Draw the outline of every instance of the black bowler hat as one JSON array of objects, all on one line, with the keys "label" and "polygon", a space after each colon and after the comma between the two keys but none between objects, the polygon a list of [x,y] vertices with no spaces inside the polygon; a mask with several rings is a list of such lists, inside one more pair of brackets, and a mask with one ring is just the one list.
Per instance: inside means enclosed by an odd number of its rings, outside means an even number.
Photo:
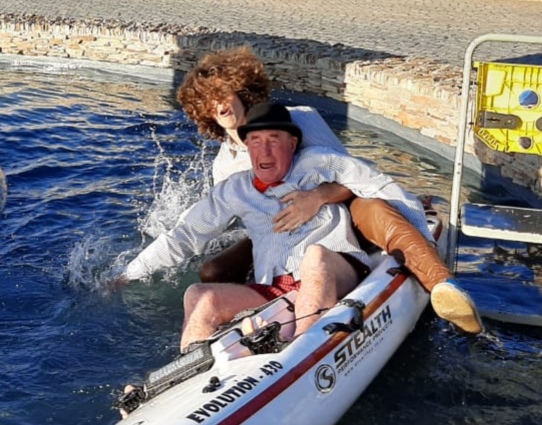
[{"label": "black bowler hat", "polygon": [[286,131],[298,139],[297,145],[300,145],[302,138],[302,131],[297,125],[293,123],[290,113],[283,105],[275,103],[260,103],[253,106],[247,113],[247,123],[239,127],[237,131],[240,138],[244,141],[250,131],[261,130],[281,130]]}]

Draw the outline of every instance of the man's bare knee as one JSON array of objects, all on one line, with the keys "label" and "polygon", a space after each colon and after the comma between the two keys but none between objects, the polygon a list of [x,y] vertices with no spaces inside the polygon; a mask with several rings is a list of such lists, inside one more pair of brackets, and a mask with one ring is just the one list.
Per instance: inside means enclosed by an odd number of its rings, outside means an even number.
[{"label": "man's bare knee", "polygon": [[204,284],[193,284],[189,286],[184,295],[184,301],[185,311],[189,312],[194,310],[197,304],[203,308],[213,308],[217,306],[216,297],[214,291],[208,287]]},{"label": "man's bare knee", "polygon": [[321,245],[314,244],[308,247],[306,251],[302,262],[300,268],[301,279],[302,281],[314,273],[320,274],[325,273],[328,263],[330,256],[331,251]]},{"label": "man's bare knee", "polygon": [[331,251],[325,247],[318,244],[314,244],[309,246],[306,250],[303,260],[304,263],[305,260],[310,261],[320,262],[326,259]]}]

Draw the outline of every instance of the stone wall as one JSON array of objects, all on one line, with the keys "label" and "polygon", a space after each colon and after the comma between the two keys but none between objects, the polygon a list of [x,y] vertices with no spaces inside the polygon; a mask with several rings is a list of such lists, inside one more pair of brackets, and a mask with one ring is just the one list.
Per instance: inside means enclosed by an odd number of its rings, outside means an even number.
[{"label": "stone wall", "polygon": [[[181,26],[154,26],[110,20],[104,21],[70,20],[66,19],[48,20],[32,15],[18,16],[0,15],[0,52],[6,54],[82,59],[174,69],[183,72],[192,68],[199,57],[207,52],[248,43],[264,61],[276,86],[295,91],[307,92],[346,102],[387,118],[446,145],[454,145],[457,135],[463,69],[421,58],[403,57],[339,45],[330,45],[307,40],[299,40],[244,33],[224,33],[202,28],[189,28]],[[540,156],[494,152],[470,135],[467,141],[467,152],[473,153],[484,163],[500,166],[502,175],[542,196],[542,160]]]}]

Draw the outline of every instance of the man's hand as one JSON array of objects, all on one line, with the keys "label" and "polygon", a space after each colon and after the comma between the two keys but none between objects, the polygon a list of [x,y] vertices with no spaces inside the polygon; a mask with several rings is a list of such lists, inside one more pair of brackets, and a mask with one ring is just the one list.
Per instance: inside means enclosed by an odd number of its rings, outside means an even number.
[{"label": "man's hand", "polygon": [[290,204],[286,208],[277,214],[273,219],[275,232],[295,231],[304,224],[316,216],[321,207],[326,204],[331,203],[343,202],[353,197],[352,191],[336,183],[324,183],[319,186],[309,191],[294,191],[281,198],[281,202]]},{"label": "man's hand", "polygon": [[294,191],[281,198],[281,202],[289,204],[288,206],[276,215],[273,219],[275,232],[281,232],[294,231],[310,220],[315,217],[323,204],[322,200],[317,194],[312,191]]}]

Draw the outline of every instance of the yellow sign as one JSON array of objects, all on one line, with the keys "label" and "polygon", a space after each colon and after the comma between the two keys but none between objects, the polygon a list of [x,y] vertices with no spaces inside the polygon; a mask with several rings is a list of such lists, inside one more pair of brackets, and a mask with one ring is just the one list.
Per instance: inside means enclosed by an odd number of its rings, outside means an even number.
[{"label": "yellow sign", "polygon": [[474,65],[478,69],[477,78],[477,93],[474,128],[475,134],[493,150],[529,154],[542,155],[542,66],[479,62]]}]

